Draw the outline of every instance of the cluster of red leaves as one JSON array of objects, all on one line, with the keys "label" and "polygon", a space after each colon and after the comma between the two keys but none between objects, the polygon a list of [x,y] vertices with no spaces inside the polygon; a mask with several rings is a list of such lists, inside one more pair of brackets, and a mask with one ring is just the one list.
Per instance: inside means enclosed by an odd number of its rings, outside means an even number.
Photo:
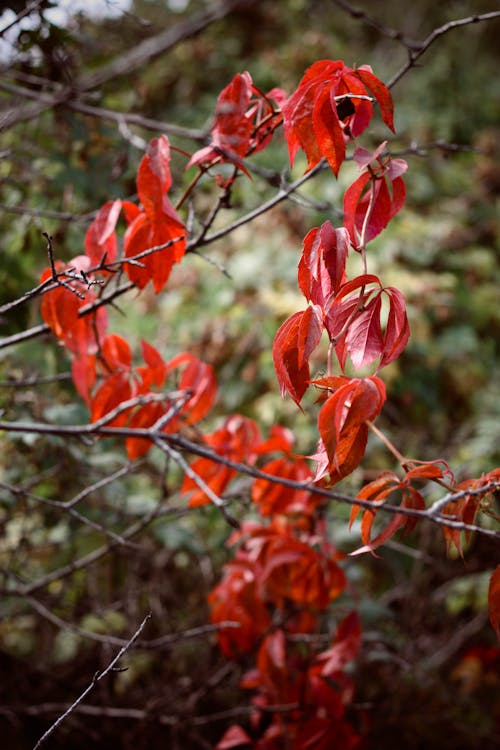
[{"label": "cluster of red leaves", "polygon": [[365,65],[355,69],[347,68],[342,61],[321,60],[316,62],[306,71],[297,88],[282,108],[284,129],[292,166],[299,146],[306,153],[309,170],[325,157],[336,176],[345,157],[345,146],[350,139],[359,135],[367,128],[373,115],[373,98],[379,105],[384,123],[394,132],[392,97],[388,89],[373,73],[370,67]]},{"label": "cluster of red leaves", "polygon": [[346,190],[344,198],[344,225],[348,231],[354,248],[358,248],[360,236],[365,244],[376,237],[402,208],[406,197],[406,191],[402,175],[407,171],[407,162],[401,159],[393,159],[383,153],[388,142],[384,141],[373,154],[363,148],[356,148],[352,157],[361,170],[361,174]]},{"label": "cluster of red leaves", "polygon": [[[357,496],[358,499],[368,501],[381,506],[385,500],[395,493],[400,493],[401,497],[400,507],[404,509],[414,509],[421,510],[425,509],[425,502],[423,496],[412,484],[417,481],[428,480],[444,480],[452,477],[449,467],[442,461],[422,463],[418,466],[408,467],[402,480],[396,473],[388,471],[383,472],[373,481],[364,486]],[[361,538],[364,545],[350,554],[355,555],[374,550],[387,541],[400,529],[404,529],[404,535],[410,533],[415,526],[417,518],[398,513],[392,516],[392,520],[387,525],[373,540],[371,537],[372,529],[377,510],[372,508],[364,510],[361,525]],[[351,527],[360,510],[361,506],[353,505],[351,510],[350,523]]]},{"label": "cluster of red leaves", "polygon": [[[340,625],[331,647],[324,652],[309,645],[306,657],[299,643],[301,635],[317,632],[320,627],[320,616],[345,589],[346,579],[337,561],[343,557],[325,540],[320,516],[315,512],[321,499],[307,488],[314,478],[304,459],[292,453],[292,436],[287,430],[274,426],[267,440],[261,440],[256,424],[244,417],[232,417],[205,440],[223,458],[254,463],[263,456],[262,474],[252,482],[251,497],[261,514],[271,519],[268,525],[250,521],[228,539],[228,545],[238,544],[234,558],[225,565],[222,579],[209,596],[212,622],[219,624],[218,637],[221,650],[228,658],[241,659],[254,652],[256,668],[244,675],[240,686],[254,691],[250,734],[239,725],[231,725],[217,746],[218,750],[247,746],[260,750],[328,748],[334,737],[341,737],[346,748],[357,747],[359,738],[345,718],[345,706],[352,701],[353,687],[344,672],[345,665],[355,657],[361,639],[358,618],[353,613]],[[221,463],[216,470],[213,463],[201,457],[191,465],[210,488],[221,492],[235,475],[235,470]],[[192,493],[190,505],[209,501],[191,478],[185,478],[183,489]],[[300,488],[283,486],[283,480],[302,484]],[[223,626],[225,622],[238,623],[238,627]]]},{"label": "cluster of red leaves", "polygon": [[273,106],[273,101],[280,106],[285,102],[286,94],[279,88],[272,89],[268,94],[264,94],[255,86],[249,73],[245,72],[235,76],[229,85],[222,90],[217,101],[211,135],[211,144],[194,153],[187,166],[200,165],[207,167],[215,163],[230,162],[247,174],[248,173],[242,161],[246,156],[261,150],[268,144],[273,132],[282,122],[281,112]]},{"label": "cluster of red leaves", "polygon": [[[459,499],[450,502],[443,508],[442,515],[451,517],[454,521],[458,521],[469,525],[473,524],[482,502],[486,496],[491,494],[491,488],[492,483],[500,482],[500,467],[478,478],[465,480],[453,486],[452,494],[463,493]],[[453,544],[462,557],[462,531],[448,526],[442,526],[448,551]],[[465,531],[464,535],[466,543],[470,539],[471,531]],[[467,495],[467,490],[473,491]]]},{"label": "cluster of red leaves", "polygon": [[255,750],[306,750],[310,748],[325,750],[335,747],[350,750],[360,746],[360,738],[345,717],[346,706],[352,701],[354,690],[352,682],[345,672],[345,668],[356,656],[360,648],[361,630],[357,613],[351,613],[339,624],[330,647],[324,651],[307,653],[288,638],[289,632],[280,627],[271,630],[263,638],[258,649],[255,668],[243,676],[241,687],[258,691],[253,700],[250,733],[237,724],[229,728],[217,746],[217,750],[228,750],[239,747],[251,747]]},{"label": "cluster of red leaves", "polygon": [[[91,413],[91,422],[101,421],[108,427],[126,427],[134,429],[148,429],[159,423],[163,432],[176,432],[183,426],[197,422],[205,416],[213,404],[217,388],[213,368],[189,353],[179,354],[166,363],[155,348],[145,341],[141,343],[144,364],[136,367],[132,366],[132,353],[127,342],[117,334],[111,334],[103,341],[98,365],[101,376],[97,387],[87,396]],[[130,459],[138,458],[151,448],[151,441],[146,438],[130,436],[125,439],[127,452]],[[175,391],[160,395],[151,389],[162,389],[168,376],[179,368],[183,367]],[[92,367],[88,362],[87,371]]]},{"label": "cluster of red leaves", "polygon": [[[384,287],[376,275],[364,274],[346,282],[345,268],[349,247],[347,228],[334,228],[328,221],[319,228],[311,230],[305,238],[298,268],[298,283],[309,305],[304,311],[295,313],[278,329],[273,346],[273,359],[282,394],[289,393],[298,406],[310,384],[324,388],[329,395],[319,414],[318,427],[322,443],[318,452],[320,463],[318,478],[329,470],[332,483],[349,474],[361,461],[366,445],[366,420],[372,420],[379,414],[385,400],[385,391],[382,381],[375,377],[359,378],[333,377],[311,380],[309,361],[325,330],[335,351],[341,370],[345,372],[348,354],[354,368],[358,369],[378,360],[378,370],[399,356],[408,341],[409,329],[404,300],[400,292],[392,287]],[[384,331],[382,325],[384,298],[388,306]]]},{"label": "cluster of red leaves", "polygon": [[85,239],[85,251],[93,269],[106,276],[116,259],[118,244],[116,233],[116,225],[122,210],[127,227],[123,240],[124,258],[130,259],[123,267],[129,278],[141,290],[151,281],[156,293],[161,290],[168,279],[173,265],[182,259],[186,248],[185,227],[167,196],[172,184],[170,165],[170,146],[167,136],[163,135],[149,142],[146,152],[139,165],[136,181],[140,205],[118,199],[104,203],[87,231]]}]

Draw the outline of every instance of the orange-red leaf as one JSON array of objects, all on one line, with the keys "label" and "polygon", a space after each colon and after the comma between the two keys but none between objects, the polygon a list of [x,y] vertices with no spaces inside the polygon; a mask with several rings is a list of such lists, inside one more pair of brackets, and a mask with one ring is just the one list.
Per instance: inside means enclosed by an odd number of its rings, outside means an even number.
[{"label": "orange-red leaf", "polygon": [[282,396],[288,392],[298,406],[309,384],[310,373],[308,360],[312,352],[319,343],[322,331],[322,314],[318,305],[294,314],[283,323],[276,334],[273,345],[273,361]]},{"label": "orange-red leaf", "polygon": [[105,255],[106,261],[111,262],[115,260],[117,247],[117,240],[115,231],[115,227],[121,210],[121,201],[117,199],[105,203],[98,212],[88,229],[85,236],[85,251],[90,260],[91,267],[98,266]]},{"label": "orange-red leaf", "polygon": [[362,379],[345,379],[344,383],[334,391],[322,407],[318,416],[318,426],[321,438],[329,459],[329,469],[331,480],[335,482],[353,471],[360,462],[364,454],[367,440],[367,431],[366,420],[373,420],[380,412],[386,397],[384,383],[376,376]]}]

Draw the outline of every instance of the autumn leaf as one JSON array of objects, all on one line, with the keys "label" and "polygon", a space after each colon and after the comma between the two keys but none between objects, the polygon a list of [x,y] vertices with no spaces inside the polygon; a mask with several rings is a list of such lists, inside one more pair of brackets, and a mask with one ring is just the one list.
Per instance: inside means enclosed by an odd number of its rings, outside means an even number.
[{"label": "autumn leaf", "polygon": [[282,396],[288,392],[298,406],[309,384],[310,373],[308,360],[314,350],[318,346],[323,329],[321,309],[317,304],[294,314],[283,323],[276,334],[273,344],[273,361]]},{"label": "autumn leaf", "polygon": [[85,252],[90,261],[90,265],[94,267],[98,266],[104,258],[107,263],[115,260],[117,249],[117,241],[115,229],[121,210],[122,202],[118,199],[105,203],[98,212],[88,229],[85,236]]},{"label": "autumn leaf", "polygon": [[[60,262],[56,262],[56,272],[61,275],[61,283],[44,293],[41,301],[40,310],[43,320],[50,328],[56,337],[60,339],[69,351],[76,356],[81,357],[97,353],[100,343],[104,339],[108,320],[107,312],[104,307],[98,307],[93,311],[85,315],[81,315],[82,308],[97,301],[96,295],[93,289],[83,278],[80,280],[73,278],[81,273],[85,274],[90,267],[90,259],[85,256],[78,256],[66,265]],[[42,274],[40,279],[41,283],[51,278],[52,270],[48,267]]]},{"label": "autumn leaf", "polygon": [[364,149],[356,149],[354,158],[363,169],[362,173],[347,189],[344,195],[344,226],[348,231],[354,249],[364,246],[382,232],[389,222],[404,206],[406,191],[402,176],[407,168],[407,163],[401,159],[393,159],[388,155],[381,155],[386,145],[385,140],[374,153],[370,154]]},{"label": "autumn leaf", "polygon": [[489,585],[488,596],[488,602],[490,621],[492,626],[496,633],[500,642],[500,565],[495,568],[492,574]]},{"label": "autumn leaf", "polygon": [[312,229],[306,236],[303,243],[303,249],[298,268],[298,283],[307,300],[323,308],[328,298],[337,292],[345,280],[345,268],[349,247],[349,239],[347,231],[343,228],[335,229],[328,220],[319,228]]},{"label": "autumn leaf", "polygon": [[[285,486],[278,481],[274,483],[264,478],[257,478],[253,484],[251,498],[257,504],[260,513],[264,516],[279,514],[295,514],[300,513],[311,514],[317,506],[321,500],[320,496],[312,494],[307,490],[296,490]],[[285,479],[297,482],[312,482],[312,474],[304,459],[281,457],[267,463],[262,467],[262,471],[279,479]]]},{"label": "autumn leaf", "polygon": [[333,393],[322,406],[318,416],[318,427],[322,442],[328,456],[330,477],[332,484],[353,471],[362,459],[366,448],[368,429],[365,421],[372,420],[379,414],[386,399],[385,385],[378,377],[369,377],[364,379],[329,378],[313,381],[314,384],[334,388]]},{"label": "autumn leaf", "polygon": [[221,739],[216,746],[216,750],[231,750],[242,747],[249,746],[253,744],[251,739],[245,730],[240,725],[231,725],[226,731]]},{"label": "autumn leaf", "polygon": [[134,259],[138,255],[151,251],[135,261],[125,264],[124,268],[131,281],[141,290],[152,280],[156,294],[162,289],[168,279],[173,265],[181,260],[186,250],[185,227],[166,194],[171,187],[170,160],[170,148],[166,135],[151,141],[145,154],[140,163],[137,175],[137,189],[143,210],[138,212],[132,211],[127,205],[126,213],[131,219],[124,236],[124,253],[126,258]]},{"label": "autumn leaf", "polygon": [[[335,343],[337,355],[341,368],[345,369],[348,354],[354,367],[358,369],[380,358],[377,370],[392,362],[404,349],[408,341],[410,333],[404,298],[398,290],[392,287],[383,288],[377,275],[364,274],[342,285],[337,294],[329,299],[325,309],[325,324],[331,341]],[[383,313],[382,302],[385,297],[389,306],[385,331],[381,330]]]}]

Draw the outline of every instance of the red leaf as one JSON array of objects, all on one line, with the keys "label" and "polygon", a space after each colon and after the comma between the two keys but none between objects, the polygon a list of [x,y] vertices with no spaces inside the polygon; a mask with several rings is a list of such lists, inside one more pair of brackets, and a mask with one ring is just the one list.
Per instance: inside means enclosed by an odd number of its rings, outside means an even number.
[{"label": "red leaf", "polygon": [[178,385],[179,389],[193,393],[178,413],[184,416],[185,424],[192,424],[203,418],[211,408],[215,400],[217,388],[216,378],[212,367],[188,353],[176,355],[168,364],[169,371],[182,365],[186,365],[183,370]]},{"label": "red leaf", "polygon": [[332,106],[331,92],[329,88],[321,88],[315,99],[313,114],[313,123],[314,133],[320,150],[322,155],[328,162],[335,176],[337,176],[341,165],[345,158],[345,145],[346,139],[343,131],[340,125],[336,107]]},{"label": "red leaf", "polygon": [[95,218],[87,230],[85,237],[85,251],[90,260],[91,267],[98,266],[105,255],[106,261],[111,262],[115,260],[117,247],[117,242],[115,228],[121,209],[121,201],[117,198],[116,200],[105,203],[98,212]]},{"label": "red leaf", "polygon": [[[281,484],[272,482],[262,478],[254,480],[251,496],[253,501],[259,506],[259,512],[264,516],[279,514],[294,514],[298,513],[311,514],[321,501],[320,496],[311,494],[308,490],[294,490]],[[306,462],[302,459],[278,458],[264,465],[262,471],[277,477],[299,482],[312,482],[312,474]]]},{"label": "red leaf", "polygon": [[220,741],[216,744],[216,750],[231,750],[234,748],[238,748],[245,745],[251,745],[252,741],[248,734],[238,725],[232,725],[224,734]]},{"label": "red leaf", "polygon": [[[91,400],[91,421],[94,422],[100,419],[114,409],[118,407],[121,403],[130,399],[135,395],[134,391],[127,373],[121,372],[116,372],[104,380]],[[127,409],[122,411],[112,420],[107,423],[107,426],[122,426],[127,423],[131,409]]]},{"label": "red leaf", "polygon": [[356,370],[363,366],[372,362],[380,356],[383,346],[382,332],[380,323],[381,301],[381,294],[377,293],[364,308],[354,319],[348,328],[345,338],[345,345],[347,350],[350,354],[352,363]]},{"label": "red leaf", "polygon": [[181,260],[186,249],[185,228],[165,195],[161,205],[165,213],[154,213],[154,221],[145,213],[139,213],[126,230],[124,238],[125,258],[132,258],[148,250],[170,243],[167,247],[153,252],[138,259],[140,265],[129,263],[125,264],[125,270],[129,278],[138,288],[142,289],[152,280],[156,294],[162,289],[168,279],[173,265]]},{"label": "red leaf", "polygon": [[118,370],[127,372],[131,370],[132,364],[132,353],[128,342],[122,337],[116,334],[109,334],[104,340],[101,349],[101,354],[110,372]]},{"label": "red leaf", "polygon": [[305,310],[299,323],[297,340],[298,348],[298,362],[299,368],[308,362],[309,358],[318,345],[323,331],[323,319],[321,307],[315,305],[309,307]]},{"label": "red leaf", "polygon": [[292,447],[294,441],[293,434],[290,430],[279,425],[273,425],[270,430],[269,434],[269,438],[256,447],[256,453],[263,454],[278,451],[283,452],[288,454]]},{"label": "red leaf", "polygon": [[[380,357],[379,369],[396,359],[406,346],[410,334],[404,299],[401,293],[393,287],[381,288],[381,283],[377,276],[366,274],[345,283],[334,298],[330,299],[326,306],[325,323],[330,339],[335,342],[337,356],[343,370],[348,353],[356,370]],[[389,301],[389,309],[385,332],[381,333],[382,291]],[[365,286],[376,285],[375,289],[365,291]],[[361,290],[353,294],[349,294],[357,289]]]},{"label": "red leaf", "polygon": [[137,191],[144,210],[150,219],[154,221],[157,214],[165,213],[163,203],[171,186],[170,161],[170,146],[167,136],[163,135],[158,138],[152,139],[148,145],[146,153],[140,163],[137,175]]},{"label": "red leaf", "polygon": [[[147,429],[153,426],[166,412],[166,406],[162,403],[150,403],[142,406],[134,412],[128,421],[128,427],[132,429]],[[125,442],[128,458],[133,460],[142,456],[150,449],[153,444],[149,439],[137,437],[127,437]],[[163,429],[168,429],[168,426]]]},{"label": "red leaf", "polygon": [[373,73],[370,66],[361,66],[356,69],[356,74],[373,95],[379,104],[383,121],[392,132],[394,132],[393,111],[394,109],[391,95],[389,90]]},{"label": "red leaf", "polygon": [[147,367],[141,367],[137,368],[141,375],[143,382],[144,389],[148,389],[153,385],[159,388],[163,387],[168,370],[168,366],[159,353],[157,349],[144,340],[141,340],[141,345],[142,355]]},{"label": "red leaf", "polygon": [[488,602],[490,621],[492,626],[496,633],[499,640],[500,640],[500,564],[493,572],[490,580],[488,594]]},{"label": "red leaf", "polygon": [[[237,415],[233,415],[225,420],[221,428],[205,437],[205,441],[213,450],[217,454],[236,462],[245,462],[251,465],[257,456],[255,449],[261,441],[259,431],[253,420]],[[191,466],[194,473],[198,474],[216,495],[220,496],[236,473],[235,470],[215,461],[205,458],[198,458]],[[192,493],[189,503],[190,507],[195,507],[209,503],[210,499],[191,476],[185,475],[181,489],[181,493]]]},{"label": "red leaf", "polygon": [[349,239],[347,231],[343,228],[336,230],[328,220],[319,228],[312,229],[304,239],[302,255],[298,267],[298,283],[307,300],[323,307],[329,296],[336,293],[345,280],[345,268],[349,247]]},{"label": "red leaf", "polygon": [[322,324],[320,324],[321,310],[316,306],[313,308],[309,307],[304,311],[295,313],[282,324],[275,337],[273,345],[273,360],[282,396],[288,392],[298,406],[308,386],[310,375],[308,358],[319,343],[322,330]]},{"label": "red leaf", "polygon": [[369,154],[363,150],[357,149],[357,161],[368,168],[347,189],[344,196],[344,226],[348,230],[353,247],[357,248],[361,245],[365,245],[382,231],[403,206],[406,194],[404,182],[401,177],[407,167],[406,163],[402,160],[392,160],[390,156],[382,156],[381,152],[385,146],[385,141],[369,158]]},{"label": "red leaf", "polygon": [[246,116],[252,93],[252,80],[248,72],[237,74],[229,85],[223,89],[218,98],[215,113],[215,124],[212,130],[212,145],[199,150],[193,155],[186,168],[196,164],[208,163],[222,156],[222,161],[231,161],[242,169],[241,158],[245,156],[249,147],[252,128],[252,123],[250,118]]},{"label": "red leaf", "polygon": [[328,455],[331,480],[335,482],[353,471],[362,459],[366,447],[367,435],[366,420],[373,420],[380,412],[386,397],[383,381],[376,377],[360,379],[345,380],[344,384],[337,388],[324,404],[318,415],[318,426],[321,438]]},{"label": "red leaf", "polygon": [[397,358],[405,348],[409,338],[410,332],[404,299],[400,291],[393,287],[388,287],[383,290],[388,297],[390,305],[384,338],[382,356],[379,364],[379,368],[383,367]]},{"label": "red leaf", "polygon": [[223,579],[208,596],[208,600],[211,610],[211,622],[220,623],[224,621],[231,621],[239,623],[240,627],[236,628],[220,628],[218,632],[218,639],[221,650],[226,656],[234,658],[253,649],[257,642],[268,629],[271,623],[271,618],[265,605],[258,595],[253,566],[240,554],[237,559],[226,565],[224,570]]},{"label": "red leaf", "polygon": [[[81,308],[96,301],[96,294],[86,283],[62,276],[65,285],[61,284],[43,294],[40,309],[41,314],[45,322],[72,353],[78,356],[94,354],[98,351],[100,342],[104,338],[107,325],[107,312],[103,306],[86,315],[80,315]],[[59,262],[55,263],[58,274],[65,270],[73,274],[86,273],[90,266],[90,259],[85,256],[77,256],[66,266]],[[41,282],[50,278],[52,274],[51,269],[46,269],[41,276]]]}]

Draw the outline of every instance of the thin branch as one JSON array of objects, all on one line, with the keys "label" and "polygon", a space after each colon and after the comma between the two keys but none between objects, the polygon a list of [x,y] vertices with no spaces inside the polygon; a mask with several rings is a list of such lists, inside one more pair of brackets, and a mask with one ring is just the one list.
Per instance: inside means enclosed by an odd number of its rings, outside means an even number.
[{"label": "thin branch", "polygon": [[433,30],[418,46],[408,50],[408,60],[390,80],[387,84],[387,88],[392,88],[411,68],[415,67],[416,63],[435,41],[447,33],[457,28],[468,25],[480,22],[485,22],[500,18],[500,11],[493,11],[486,13],[473,15],[459,19],[453,20]]},{"label": "thin branch", "polygon": [[407,37],[399,30],[386,26],[363,11],[353,6],[345,0],[334,0],[335,4],[347,12],[353,18],[361,21],[375,29],[382,35],[400,43],[407,49],[419,49],[419,42]]},{"label": "thin branch", "polygon": [[[200,638],[223,629],[237,629],[241,627],[241,623],[227,620],[216,623],[203,625],[172,633],[149,640],[138,639],[135,644],[142,649],[151,650],[159,650],[170,647],[179,641]],[[33,596],[27,596],[22,600],[31,606],[45,619],[62,630],[73,632],[84,638],[98,643],[122,647],[128,643],[127,639],[86,630],[70,622],[64,620],[55,614]]]},{"label": "thin branch", "polygon": [[147,62],[172,49],[180,43],[196,35],[214,22],[221,20],[239,8],[251,6],[257,0],[222,0],[207,10],[169,27],[159,34],[144,40],[134,47],[92,73],[85,74],[73,82],[72,86],[64,89],[54,96],[38,93],[38,100],[28,107],[24,106],[13,108],[0,116],[0,130],[10,128],[19,122],[34,119],[46,110],[58,105],[67,105],[76,98],[75,94],[93,90],[122,76],[128,76],[136,70],[141,69]]},{"label": "thin branch", "polygon": [[225,227],[207,236],[202,235],[189,241],[187,251],[192,250],[200,244],[204,246],[216,241],[226,236],[241,226],[252,221],[259,216],[265,213],[286,199],[300,187],[326,167],[326,162],[323,158],[316,166],[289,185],[280,188],[274,197],[259,206]]},{"label": "thin branch", "polygon": [[96,672],[90,684],[83,692],[68,708],[49,728],[38,741],[32,750],[38,750],[42,745],[60,725],[75,709],[95,687],[97,683],[109,674],[115,667],[115,666],[128,650],[132,647],[139,637],[144,629],[147,623],[153,616],[149,612],[131,637],[105,669],[106,670]]},{"label": "thin branch", "polygon": [[[337,501],[371,510],[385,512],[391,514],[400,514],[420,519],[426,519],[440,526],[445,526],[459,530],[477,532],[495,539],[500,539],[500,532],[463,522],[445,514],[432,512],[432,507],[424,510],[401,507],[386,503],[382,504],[349,496],[305,482],[299,482],[270,474],[240,462],[233,461],[217,454],[208,446],[192,442],[179,434],[168,434],[145,428],[96,427],[92,424],[80,425],[62,425],[58,426],[42,423],[7,422],[1,421],[0,430],[13,432],[60,435],[78,437],[96,435],[107,437],[128,437],[145,439],[157,444],[163,442],[233,469],[242,474],[300,491],[306,491],[333,501]],[[491,484],[496,488],[500,487],[500,481]]]}]

